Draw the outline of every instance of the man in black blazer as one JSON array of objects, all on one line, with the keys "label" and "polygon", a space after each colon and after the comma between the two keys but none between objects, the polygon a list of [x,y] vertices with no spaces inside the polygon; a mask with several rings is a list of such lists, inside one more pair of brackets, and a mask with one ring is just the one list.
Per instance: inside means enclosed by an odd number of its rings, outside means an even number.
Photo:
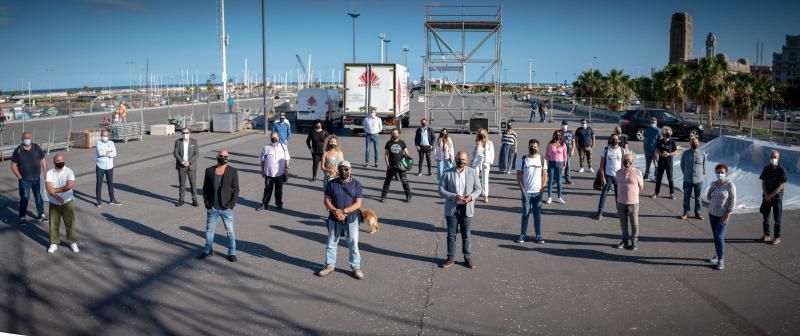
[{"label": "man in black blazer", "polygon": [[203,251],[197,258],[204,259],[212,255],[217,221],[220,216],[225,227],[228,240],[228,255],[227,259],[232,262],[236,261],[235,251],[236,251],[233,210],[239,191],[238,173],[236,169],[228,165],[229,154],[227,150],[220,150],[217,159],[217,164],[205,169],[203,190],[204,198],[204,203],[207,210],[206,231],[206,240]]},{"label": "man in black blazer", "polygon": [[191,189],[192,204],[195,208],[199,205],[196,198],[196,189],[195,185],[196,179],[196,161],[199,154],[197,141],[190,138],[190,130],[184,127],[181,132],[181,138],[175,141],[173,154],[176,161],[176,168],[178,172],[179,180],[179,200],[177,206],[181,207],[184,203],[185,187],[187,176]]},{"label": "man in black blazer", "polygon": [[421,119],[421,127],[417,129],[415,136],[415,145],[419,155],[419,165],[418,176],[422,176],[422,170],[423,158],[427,159],[428,176],[431,176],[431,161],[430,157],[435,140],[433,130],[428,127],[428,121],[425,119]]}]

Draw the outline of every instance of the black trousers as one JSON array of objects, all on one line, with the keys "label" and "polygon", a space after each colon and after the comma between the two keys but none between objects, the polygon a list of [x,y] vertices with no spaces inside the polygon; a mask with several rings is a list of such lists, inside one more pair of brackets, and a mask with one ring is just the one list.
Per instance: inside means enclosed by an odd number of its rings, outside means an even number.
[{"label": "black trousers", "polygon": [[401,182],[407,199],[411,197],[411,193],[409,184],[407,179],[406,172],[395,168],[390,166],[387,170],[385,179],[382,190],[382,198],[385,198],[388,193],[392,179],[398,175]]},{"label": "black trousers", "polygon": [[429,176],[431,173],[431,160],[430,155],[431,157],[432,147],[430,146],[420,146],[419,155],[419,169],[418,173],[422,172],[423,159],[427,160],[427,166]]},{"label": "black trousers", "polygon": [[265,208],[269,205],[274,188],[275,196],[275,204],[280,207],[284,206],[283,205],[282,197],[283,181],[283,175],[275,177],[265,176],[265,186],[263,195],[262,199],[262,203]]},{"label": "black trousers", "polygon": [[188,177],[188,179],[191,192],[191,196],[192,200],[196,200],[196,172],[192,169],[188,169],[184,167],[179,167],[181,168],[177,168],[179,181],[179,200],[183,201],[185,194],[186,181]]},{"label": "black trousers", "polygon": [[663,162],[659,159],[656,169],[656,179],[655,194],[658,195],[661,187],[661,183],[664,173],[666,172],[669,187],[670,195],[674,195],[673,168],[672,161]]},{"label": "black trousers", "polygon": [[313,153],[312,151],[311,155],[312,159],[312,179],[316,179],[323,153]]},{"label": "black trousers", "polygon": [[101,200],[101,195],[103,179],[105,177],[108,189],[110,200],[110,202],[116,201],[114,194],[113,177],[113,168],[108,170],[102,169],[96,166],[96,200],[99,204]]}]

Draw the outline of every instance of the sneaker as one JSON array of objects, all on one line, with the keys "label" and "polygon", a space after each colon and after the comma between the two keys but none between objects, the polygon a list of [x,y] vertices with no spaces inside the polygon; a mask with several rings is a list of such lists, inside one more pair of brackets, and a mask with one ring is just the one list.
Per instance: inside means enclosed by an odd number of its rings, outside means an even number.
[{"label": "sneaker", "polygon": [[521,235],[514,241],[517,243],[524,243],[526,238],[526,236],[522,235]]},{"label": "sneaker", "polygon": [[353,275],[356,279],[361,280],[364,278],[364,274],[362,270],[360,268],[356,268],[352,271],[353,273]]},{"label": "sneaker", "polygon": [[40,214],[38,218],[41,221],[47,221],[48,219],[46,215],[44,214]]},{"label": "sneaker", "polygon": [[541,236],[537,236],[534,241],[537,244],[545,244],[546,242]]},{"label": "sneaker", "polygon": [[565,200],[562,198],[558,198],[558,203],[565,204],[566,204]]},{"label": "sneaker", "polygon": [[636,241],[635,240],[629,245],[628,249],[632,251],[637,251],[638,249],[638,245]]},{"label": "sneaker", "polygon": [[474,262],[473,262],[471,258],[465,258],[465,265],[467,268],[474,269],[476,266]]},{"label": "sneaker", "polygon": [[262,204],[263,205],[261,205],[254,210],[258,212],[262,211],[267,210],[267,206],[266,206]]},{"label": "sneaker", "polygon": [[687,213],[683,213],[680,217],[680,219],[685,220],[688,218],[688,214]]},{"label": "sneaker", "polygon": [[364,168],[365,166],[365,168],[369,166],[369,165],[366,161],[363,166]]},{"label": "sneaker", "polygon": [[18,223],[20,225],[25,225],[27,224],[27,220],[23,217],[20,217]]},{"label": "sneaker", "polygon": [[548,197],[547,202],[546,200],[546,204],[551,204],[552,200],[552,198]]},{"label": "sneaker", "polygon": [[589,169],[591,173],[595,173],[595,170],[594,169],[590,167]]},{"label": "sneaker", "polygon": [[73,243],[70,245],[70,249],[71,247],[72,252],[77,253],[79,252],[79,249],[77,243]]},{"label": "sneaker", "polygon": [[603,214],[599,212],[598,212],[595,217],[598,220],[602,220],[603,216]]},{"label": "sneaker", "polygon": [[767,243],[771,242],[772,239],[771,239],[770,235],[766,234],[759,239],[759,241]]},{"label": "sneaker", "polygon": [[710,263],[714,264],[718,263],[719,259],[717,256],[714,256],[710,258],[707,261]]},{"label": "sneaker", "polygon": [[449,258],[442,264],[441,268],[448,268],[454,265],[454,260]]},{"label": "sneaker", "polygon": [[715,269],[718,270],[724,270],[724,259],[718,259],[717,264],[716,262]]},{"label": "sneaker", "polygon": [[580,168],[578,172],[581,173],[583,173],[585,171],[584,168]]},{"label": "sneaker", "polygon": [[237,261],[237,257],[234,255],[228,255],[227,259],[231,262],[235,262]]},{"label": "sneaker", "polygon": [[620,243],[615,246],[615,248],[620,249],[628,248],[627,247],[628,244],[627,241],[621,241]]},{"label": "sneaker", "polygon": [[777,237],[773,239],[769,244],[775,246],[779,245],[782,242],[780,237]]},{"label": "sneaker", "polygon": [[675,200],[676,198],[675,194],[670,194],[669,197],[670,199]]},{"label": "sneaker", "polygon": [[102,208],[102,202],[99,201],[95,203],[95,206],[98,208]]},{"label": "sneaker", "polygon": [[110,202],[109,203],[109,204],[117,206],[119,206],[123,205],[123,204],[115,200],[114,200]]},{"label": "sneaker", "polygon": [[420,172],[416,175],[418,176],[422,176],[422,172]]},{"label": "sneaker", "polygon": [[327,266],[318,272],[318,276],[320,277],[324,277],[330,274],[334,271],[334,267],[330,266]]},{"label": "sneaker", "polygon": [[704,216],[703,218],[702,214],[697,213],[696,215],[695,213],[695,218],[699,220],[704,220]]},{"label": "sneaker", "polygon": [[50,245],[47,251],[49,253],[53,253],[57,250],[58,246],[55,244],[50,244]]},{"label": "sneaker", "polygon": [[659,196],[656,194],[655,194],[651,195],[652,200],[653,199],[655,199]]}]

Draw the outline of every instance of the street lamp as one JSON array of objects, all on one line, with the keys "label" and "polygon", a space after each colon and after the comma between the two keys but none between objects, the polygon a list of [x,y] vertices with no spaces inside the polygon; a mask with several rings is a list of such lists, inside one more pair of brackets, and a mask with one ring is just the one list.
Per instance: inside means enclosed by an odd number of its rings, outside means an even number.
[{"label": "street lamp", "polygon": [[352,61],[354,64],[356,59],[355,52],[356,54],[355,39],[355,19],[359,17],[361,15],[358,13],[352,13],[350,12],[346,14],[349,15],[352,19],[352,33],[353,37],[352,46],[353,50]]},{"label": "street lamp", "polygon": [[[269,121],[269,117],[267,109],[267,89],[266,85],[267,81],[266,66],[266,54],[265,21],[265,0],[261,0],[261,21],[262,43],[262,108],[264,115],[264,134],[267,135],[269,134],[269,126],[268,128]],[[192,110],[194,107],[194,102],[192,102]],[[273,105],[274,107],[274,100]]]},{"label": "street lamp", "polygon": [[388,55],[389,50],[388,46],[385,46],[392,41],[389,39],[385,39],[383,40],[385,47],[384,46],[385,51],[385,55],[386,61],[383,63],[388,63],[389,61],[389,53]]},{"label": "street lamp", "polygon": [[404,45],[402,48],[402,50],[404,53],[404,65],[407,69],[407,57],[409,49],[408,45]]},{"label": "street lamp", "polygon": [[[772,135],[773,125],[773,120],[775,116],[774,107],[774,103],[772,100],[775,91],[775,87],[771,86],[769,89],[770,94],[768,98],[769,98],[772,109],[773,115],[769,117],[770,122],[769,123],[769,128],[770,136]],[[769,114],[769,110],[768,109],[767,114]]]},{"label": "street lamp", "polygon": [[379,32],[378,37],[380,41],[379,50],[380,48],[380,63],[384,63],[384,41],[386,36],[384,33],[380,33]]},{"label": "street lamp", "polygon": [[529,58],[528,60],[529,66],[529,77],[528,86],[529,88],[532,87],[532,75],[533,71],[532,69],[534,60],[533,58]]}]

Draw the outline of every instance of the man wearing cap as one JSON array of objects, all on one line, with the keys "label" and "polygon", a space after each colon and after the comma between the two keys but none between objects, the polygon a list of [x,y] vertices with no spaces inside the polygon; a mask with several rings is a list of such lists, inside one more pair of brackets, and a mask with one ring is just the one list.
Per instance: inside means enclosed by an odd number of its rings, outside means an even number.
[{"label": "man wearing cap", "polygon": [[325,267],[317,274],[321,277],[325,277],[334,271],[336,262],[337,248],[340,237],[346,236],[349,249],[349,262],[352,274],[357,279],[363,279],[364,275],[360,267],[360,254],[358,248],[358,242],[359,210],[362,202],[363,190],[360,182],[351,177],[351,163],[343,160],[338,166],[338,177],[330,182],[325,190],[324,206],[328,210],[329,214],[327,221],[328,238],[327,242]]},{"label": "man wearing cap", "polygon": [[572,131],[568,130],[568,123],[566,120],[562,120],[560,134],[561,132],[562,145],[566,146],[567,159],[565,161],[565,167],[564,180],[566,184],[571,184],[570,165],[570,158],[574,155],[575,147],[575,135]]}]

